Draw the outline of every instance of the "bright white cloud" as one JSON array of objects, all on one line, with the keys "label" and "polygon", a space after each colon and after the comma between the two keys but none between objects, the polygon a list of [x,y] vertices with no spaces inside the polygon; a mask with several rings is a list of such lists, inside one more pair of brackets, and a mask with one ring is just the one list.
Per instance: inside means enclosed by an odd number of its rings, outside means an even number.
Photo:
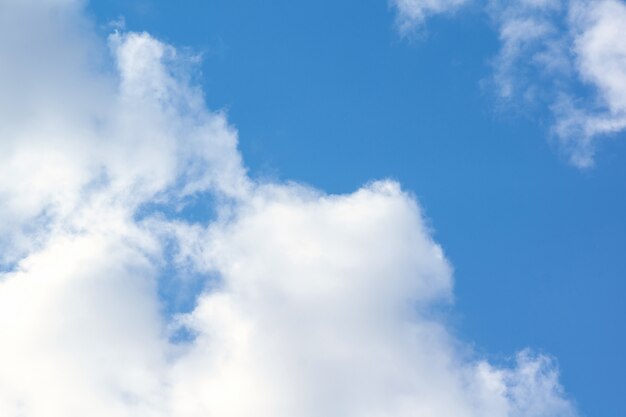
[{"label": "bright white cloud", "polygon": [[[557,370],[550,359],[522,351],[512,367],[495,367],[467,352],[432,312],[452,299],[452,269],[434,240],[416,201],[392,181],[375,182],[349,195],[330,196],[295,184],[261,184],[248,179],[237,149],[237,135],[223,114],[206,110],[201,92],[190,83],[186,69],[193,59],[143,33],[114,33],[106,44],[96,39],[75,2],[17,3],[1,1],[0,43],[0,79],[2,119],[0,141],[0,335],[0,415],[10,417],[165,417],[422,416],[561,417],[577,415],[559,387]],[[207,281],[191,311],[171,316],[158,292],[162,280],[174,283],[190,270]],[[177,212],[191,200],[210,197],[217,206],[216,219],[205,224],[191,223]],[[171,336],[182,329],[191,336],[179,341]]]},{"label": "bright white cloud", "polygon": [[209,226],[204,235],[200,263],[218,271],[224,279],[214,291],[203,294],[194,312],[181,317],[181,322],[196,333],[196,341],[174,367],[174,406],[191,415],[210,415],[286,417],[345,416],[575,416],[572,406],[563,398],[554,367],[546,358],[522,353],[513,369],[497,369],[482,361],[465,361],[442,323],[430,318],[434,304],[448,302],[451,296],[451,270],[440,248],[431,239],[415,200],[392,182],[377,182],[350,195],[328,196],[294,186],[261,186],[251,200],[241,207],[235,220]]}]

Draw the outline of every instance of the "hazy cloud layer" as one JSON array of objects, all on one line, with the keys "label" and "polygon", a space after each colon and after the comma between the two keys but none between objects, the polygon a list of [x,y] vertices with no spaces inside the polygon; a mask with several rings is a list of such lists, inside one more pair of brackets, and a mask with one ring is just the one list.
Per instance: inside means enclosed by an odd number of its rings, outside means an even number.
[{"label": "hazy cloud layer", "polygon": [[[452,270],[441,249],[433,240],[416,200],[391,181],[374,182],[349,195],[333,196],[295,184],[256,183],[247,176],[237,149],[237,133],[222,114],[206,110],[202,93],[191,83],[188,68],[196,60],[144,33],[113,33],[106,42],[97,38],[82,14],[80,3],[71,1],[17,2],[0,0],[0,63],[0,104],[0,336],[0,415],[10,417],[178,417],[321,416],[560,417],[577,415],[558,382],[558,372],[550,358],[521,351],[510,367],[496,367],[477,357],[452,336],[432,311],[452,299]],[[182,282],[190,276],[205,283],[190,311],[172,312],[165,304],[187,288]],[[213,221],[191,223],[183,213],[186,206],[204,201]]]}]

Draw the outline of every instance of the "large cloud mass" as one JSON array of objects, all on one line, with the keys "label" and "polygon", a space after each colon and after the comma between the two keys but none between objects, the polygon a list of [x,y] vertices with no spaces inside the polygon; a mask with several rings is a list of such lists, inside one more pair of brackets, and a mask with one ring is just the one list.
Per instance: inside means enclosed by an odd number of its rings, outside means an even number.
[{"label": "large cloud mass", "polygon": [[[391,181],[374,182],[349,195],[332,196],[295,184],[260,183],[248,178],[237,149],[237,134],[222,114],[206,110],[201,92],[191,84],[187,68],[195,60],[143,33],[115,33],[102,43],[82,16],[80,3],[71,1],[17,2],[2,0],[0,10],[0,182],[0,415],[8,417],[207,417],[432,416],[447,417],[561,417],[577,415],[561,390],[552,360],[521,351],[512,367],[499,368],[473,355],[450,335],[433,310],[452,299],[451,268],[432,236],[415,199]],[[191,222],[185,213],[191,205],[209,220]],[[190,297],[189,306],[171,301]]]}]

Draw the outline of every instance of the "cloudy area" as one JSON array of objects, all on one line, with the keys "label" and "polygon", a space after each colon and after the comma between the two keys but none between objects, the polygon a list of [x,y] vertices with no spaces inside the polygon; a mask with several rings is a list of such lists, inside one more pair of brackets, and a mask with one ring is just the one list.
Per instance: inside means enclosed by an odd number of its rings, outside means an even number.
[{"label": "cloudy area", "polygon": [[500,41],[500,52],[492,58],[493,74],[488,87],[494,89],[496,97],[509,106],[544,105],[552,112],[551,127],[545,132],[549,139],[556,141],[573,166],[588,168],[594,164],[594,154],[599,140],[613,137],[626,129],[626,67],[623,63],[626,58],[626,39],[623,35],[626,24],[626,5],[620,0],[529,0],[508,1],[492,0],[484,2],[433,0],[392,0],[398,14],[397,24],[403,33],[422,30],[427,23],[424,18],[438,14],[449,15],[463,5],[481,6],[489,16]]},{"label": "cloudy area", "polygon": [[[508,364],[492,364],[471,349],[470,341],[458,340],[438,311],[453,304],[453,269],[414,196],[394,180],[377,179],[350,194],[334,195],[292,182],[262,181],[250,178],[238,149],[238,132],[223,112],[207,109],[203,91],[193,83],[192,71],[200,58],[145,33],[114,29],[105,40],[85,16],[82,1],[0,1],[0,260],[0,415],[8,417],[201,417],[341,417],[573,417],[579,414],[560,383],[556,359],[528,350],[510,353]],[[516,62],[531,53],[538,72],[564,71],[597,91],[593,103],[577,101],[574,90],[554,86],[555,133],[576,165],[590,166],[596,138],[626,127],[623,61],[626,43],[613,45],[626,17],[626,7],[616,1],[562,5],[535,1],[513,6],[492,5],[503,45],[493,75],[505,100],[531,89],[515,72]],[[464,2],[398,1],[403,27]],[[193,299],[190,309],[167,307],[163,286],[180,296]],[[207,214],[198,222],[183,213],[191,205]],[[567,22],[567,34],[556,33],[551,25],[557,18]],[[546,28],[532,32],[541,38],[526,38],[528,25]]]}]

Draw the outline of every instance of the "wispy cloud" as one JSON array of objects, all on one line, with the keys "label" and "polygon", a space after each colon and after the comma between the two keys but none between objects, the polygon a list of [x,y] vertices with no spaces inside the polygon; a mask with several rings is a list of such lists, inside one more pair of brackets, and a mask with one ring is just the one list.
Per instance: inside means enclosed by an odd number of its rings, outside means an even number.
[{"label": "wispy cloud", "polygon": [[[106,42],[95,37],[77,2],[12,3],[4,1],[0,24],[0,81],[2,118],[0,141],[0,254],[0,416],[19,417],[130,416],[134,417],[257,416],[424,416],[561,417],[577,415],[560,386],[555,362],[544,356],[522,351],[510,367],[497,367],[474,355],[450,334],[444,321],[434,318],[433,309],[452,300],[452,269],[426,224],[417,201],[392,181],[376,181],[349,195],[330,195],[295,184],[260,183],[248,177],[237,148],[237,133],[223,114],[206,109],[201,91],[190,83],[187,70],[194,60],[145,33],[113,33]],[[163,279],[174,282],[190,271],[207,282],[190,311],[173,314],[165,310],[158,286]],[[210,199],[217,208],[214,221],[190,222],[179,210],[192,199]],[[172,337],[182,329],[189,337]]]},{"label": "wispy cloud", "polygon": [[590,1],[552,1],[491,2],[491,12],[497,24],[502,45],[500,53],[494,61],[494,79],[500,97],[505,100],[519,100],[547,104],[552,111],[554,121],[552,132],[573,164],[583,168],[593,165],[597,141],[609,134],[619,133],[626,127],[624,93],[626,86],[625,43],[621,34],[626,24],[626,5],[618,0]]},{"label": "wispy cloud", "polygon": [[[511,1],[491,0],[484,3],[485,10],[492,18],[500,43],[500,52],[492,59],[493,73],[490,84],[499,100],[507,105],[520,106],[539,106],[551,113],[552,125],[549,135],[555,138],[571,163],[580,168],[592,167],[597,144],[600,140],[623,132],[626,127],[626,105],[624,101],[626,86],[626,42],[622,35],[626,22],[626,4],[619,0],[521,0]],[[463,1],[425,1],[394,1],[398,11],[399,30],[402,34],[422,25],[429,15],[455,10]]]},{"label": "wispy cloud", "polygon": [[399,31],[405,35],[421,27],[427,18],[434,15],[453,12],[469,1],[467,0],[390,0],[392,5],[397,10],[397,23]]},{"label": "wispy cloud", "polygon": [[570,15],[572,38],[572,48],[574,55],[574,67],[580,80],[584,85],[592,88],[591,96],[587,99],[579,97],[574,93],[568,92],[555,103],[555,110],[557,117],[556,132],[563,142],[572,149],[572,160],[576,165],[585,166],[592,165],[596,139],[605,135],[623,132],[626,127],[626,41],[623,35],[626,24],[626,4],[616,0],[608,0],[599,2],[575,2],[571,4]]}]

